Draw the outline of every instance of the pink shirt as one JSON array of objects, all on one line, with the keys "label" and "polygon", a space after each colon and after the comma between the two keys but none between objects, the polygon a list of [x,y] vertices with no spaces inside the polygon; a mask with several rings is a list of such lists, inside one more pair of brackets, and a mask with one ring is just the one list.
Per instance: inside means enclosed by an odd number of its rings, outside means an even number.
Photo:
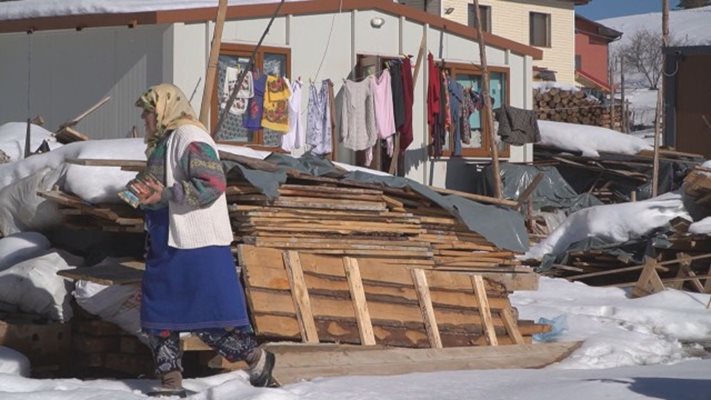
[{"label": "pink shirt", "polygon": [[393,135],[396,131],[394,116],[393,98],[391,86],[391,77],[389,72],[386,68],[379,77],[374,77],[371,81],[371,90],[374,96],[374,100],[376,127],[379,138],[385,139]]}]

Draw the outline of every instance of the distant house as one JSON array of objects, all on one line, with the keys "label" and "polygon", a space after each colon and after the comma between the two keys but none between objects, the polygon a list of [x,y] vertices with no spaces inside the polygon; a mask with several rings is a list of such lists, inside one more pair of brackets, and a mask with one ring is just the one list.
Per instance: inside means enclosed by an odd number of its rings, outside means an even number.
[{"label": "distant house", "polygon": [[[591,0],[479,0],[483,31],[538,48],[543,51],[543,58],[534,62],[534,79],[545,80],[554,80],[564,83],[575,84],[575,6],[588,4]],[[470,26],[474,26],[474,12],[472,0],[399,0],[400,3]]]},{"label": "distant house", "polygon": [[609,76],[609,44],[621,38],[622,33],[598,23],[585,18],[576,14],[575,21],[575,65],[576,81],[579,85],[596,89],[606,92],[611,92]]},{"label": "distant house", "polygon": [[[27,104],[31,104],[31,116],[42,114],[51,130],[76,116],[107,95],[112,97],[107,104],[82,120],[79,130],[95,139],[126,137],[132,126],[143,127],[133,101],[150,85],[169,81],[183,88],[197,110],[202,95],[216,7],[194,8],[181,3],[173,8],[148,9],[134,1],[135,9],[86,14],[85,8],[58,8],[55,14],[32,18],[32,7],[44,7],[43,2],[30,2],[22,8],[23,17],[12,19],[0,13],[0,47],[3,60],[0,64],[0,122],[23,121],[28,115]],[[294,78],[301,77],[305,83],[301,107],[302,115],[306,115],[309,80],[321,85],[321,80],[330,78],[337,93],[347,77],[358,78],[381,69],[385,60],[412,54],[414,63],[422,42],[426,54],[430,52],[447,67],[450,73],[473,87],[479,83],[481,76],[477,36],[474,29],[388,0],[330,1],[286,1],[256,56],[256,66],[260,71]],[[489,137],[482,131],[478,111],[472,115],[472,138],[459,159],[446,157],[430,158],[426,150],[430,140],[426,121],[427,69],[425,63],[415,78],[413,117],[414,141],[403,155],[405,175],[417,181],[443,187],[452,187],[452,181],[471,180],[471,171],[463,167],[478,160],[489,161]],[[486,35],[486,48],[495,83],[491,88],[497,102],[525,109],[532,109],[532,65],[543,55],[539,49],[495,35]],[[275,9],[276,4],[248,4],[228,7],[220,52],[216,93],[223,91],[226,68],[245,65]],[[279,148],[280,134],[266,130],[247,131],[236,117],[230,117],[217,135],[217,140],[270,150]],[[531,144],[524,146],[502,146],[499,157],[514,162],[532,161]],[[336,145],[336,161],[357,163],[355,152]],[[212,126],[216,123],[218,104],[216,95],[212,104]]]},{"label": "distant house", "polygon": [[665,115],[664,126],[664,145],[674,147],[677,151],[701,154],[707,159],[711,159],[711,107],[708,102],[711,97],[711,80],[708,75],[711,70],[711,46],[701,46],[671,47],[663,49],[666,56],[665,73],[663,78]]}]

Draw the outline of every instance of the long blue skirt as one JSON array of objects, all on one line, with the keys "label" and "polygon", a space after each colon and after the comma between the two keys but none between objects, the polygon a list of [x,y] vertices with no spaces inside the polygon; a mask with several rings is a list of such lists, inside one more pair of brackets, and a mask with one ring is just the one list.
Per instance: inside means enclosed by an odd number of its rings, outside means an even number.
[{"label": "long blue skirt", "polygon": [[250,324],[245,302],[244,292],[237,275],[233,258],[229,246],[211,246],[194,249],[181,249],[170,247],[168,243],[169,219],[167,207],[157,210],[146,210],[146,218],[149,244],[142,284],[141,325],[144,330],[192,331],[200,329],[242,327]]}]

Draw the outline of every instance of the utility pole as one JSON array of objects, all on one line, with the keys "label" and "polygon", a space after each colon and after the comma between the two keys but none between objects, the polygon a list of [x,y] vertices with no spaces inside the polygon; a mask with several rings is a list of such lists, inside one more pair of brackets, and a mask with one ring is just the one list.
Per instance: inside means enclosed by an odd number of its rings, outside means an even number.
[{"label": "utility pole", "polygon": [[209,57],[204,88],[199,117],[200,122],[207,127],[209,120],[209,113],[217,72],[217,66],[222,35],[228,2],[227,0],[219,0],[217,13]]},{"label": "utility pole", "polygon": [[[658,194],[659,172],[659,143],[662,130],[662,121],[664,117],[663,100],[663,81],[658,87],[657,107],[656,109],[654,147],[653,168],[652,197],[656,197]],[[662,0],[662,4],[663,8],[662,13],[662,25],[663,47],[668,47],[669,43],[669,0]],[[664,71],[666,58],[663,54],[662,59],[662,71]]]},{"label": "utility pole", "polygon": [[492,155],[492,159],[495,197],[499,198],[503,198],[498,155],[498,148],[496,142],[496,136],[494,130],[494,121],[492,104],[491,104],[488,66],[486,55],[486,47],[480,17],[479,0],[474,0],[474,14],[477,32],[482,71],[482,86],[484,101],[484,111],[482,120],[483,126],[487,128],[491,151]]},{"label": "utility pole", "polygon": [[621,117],[622,125],[622,131],[625,133],[629,133],[629,129],[628,116],[626,104],[625,93],[625,88],[624,65],[624,55],[620,55],[620,79],[621,101],[621,105],[622,119]]}]

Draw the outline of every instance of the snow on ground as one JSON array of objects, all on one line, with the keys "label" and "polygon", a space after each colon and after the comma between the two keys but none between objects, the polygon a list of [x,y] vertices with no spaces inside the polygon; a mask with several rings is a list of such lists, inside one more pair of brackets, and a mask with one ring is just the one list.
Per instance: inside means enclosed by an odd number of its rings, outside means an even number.
[{"label": "snow on ground", "polygon": [[[700,344],[711,341],[711,310],[704,308],[710,296],[670,290],[640,299],[627,299],[623,290],[615,288],[596,288],[560,279],[542,278],[538,291],[521,291],[513,293],[511,300],[523,319],[553,318],[565,315],[567,329],[554,339],[564,341],[584,340],[584,344],[565,361],[539,370],[446,371],[385,377],[366,376],[323,378],[287,385],[278,389],[258,389],[250,386],[245,373],[240,371],[185,381],[186,388],[197,392],[190,399],[211,400],[245,399],[274,400],[389,399],[393,400],[468,399],[508,400],[521,399],[569,400],[573,392],[576,400],[627,399],[664,399],[685,400],[708,399],[711,392],[711,360],[694,356],[703,354]],[[7,400],[43,399],[48,400],[103,400],[146,399],[141,392],[148,391],[156,384],[156,380],[102,380],[82,381],[74,379],[44,380],[24,378],[12,373],[0,373],[0,398]],[[1,372],[6,362],[0,361]]]},{"label": "snow on ground", "polygon": [[541,134],[540,144],[552,146],[562,150],[582,152],[583,156],[594,157],[599,157],[599,152],[605,152],[634,155],[643,150],[652,150],[651,146],[644,140],[634,136],[620,133],[610,129],[592,126],[550,121],[539,120],[538,123]]},{"label": "snow on ground", "polygon": [[4,375],[12,375],[29,376],[30,370],[30,362],[24,355],[10,348],[0,346],[0,381]]}]

